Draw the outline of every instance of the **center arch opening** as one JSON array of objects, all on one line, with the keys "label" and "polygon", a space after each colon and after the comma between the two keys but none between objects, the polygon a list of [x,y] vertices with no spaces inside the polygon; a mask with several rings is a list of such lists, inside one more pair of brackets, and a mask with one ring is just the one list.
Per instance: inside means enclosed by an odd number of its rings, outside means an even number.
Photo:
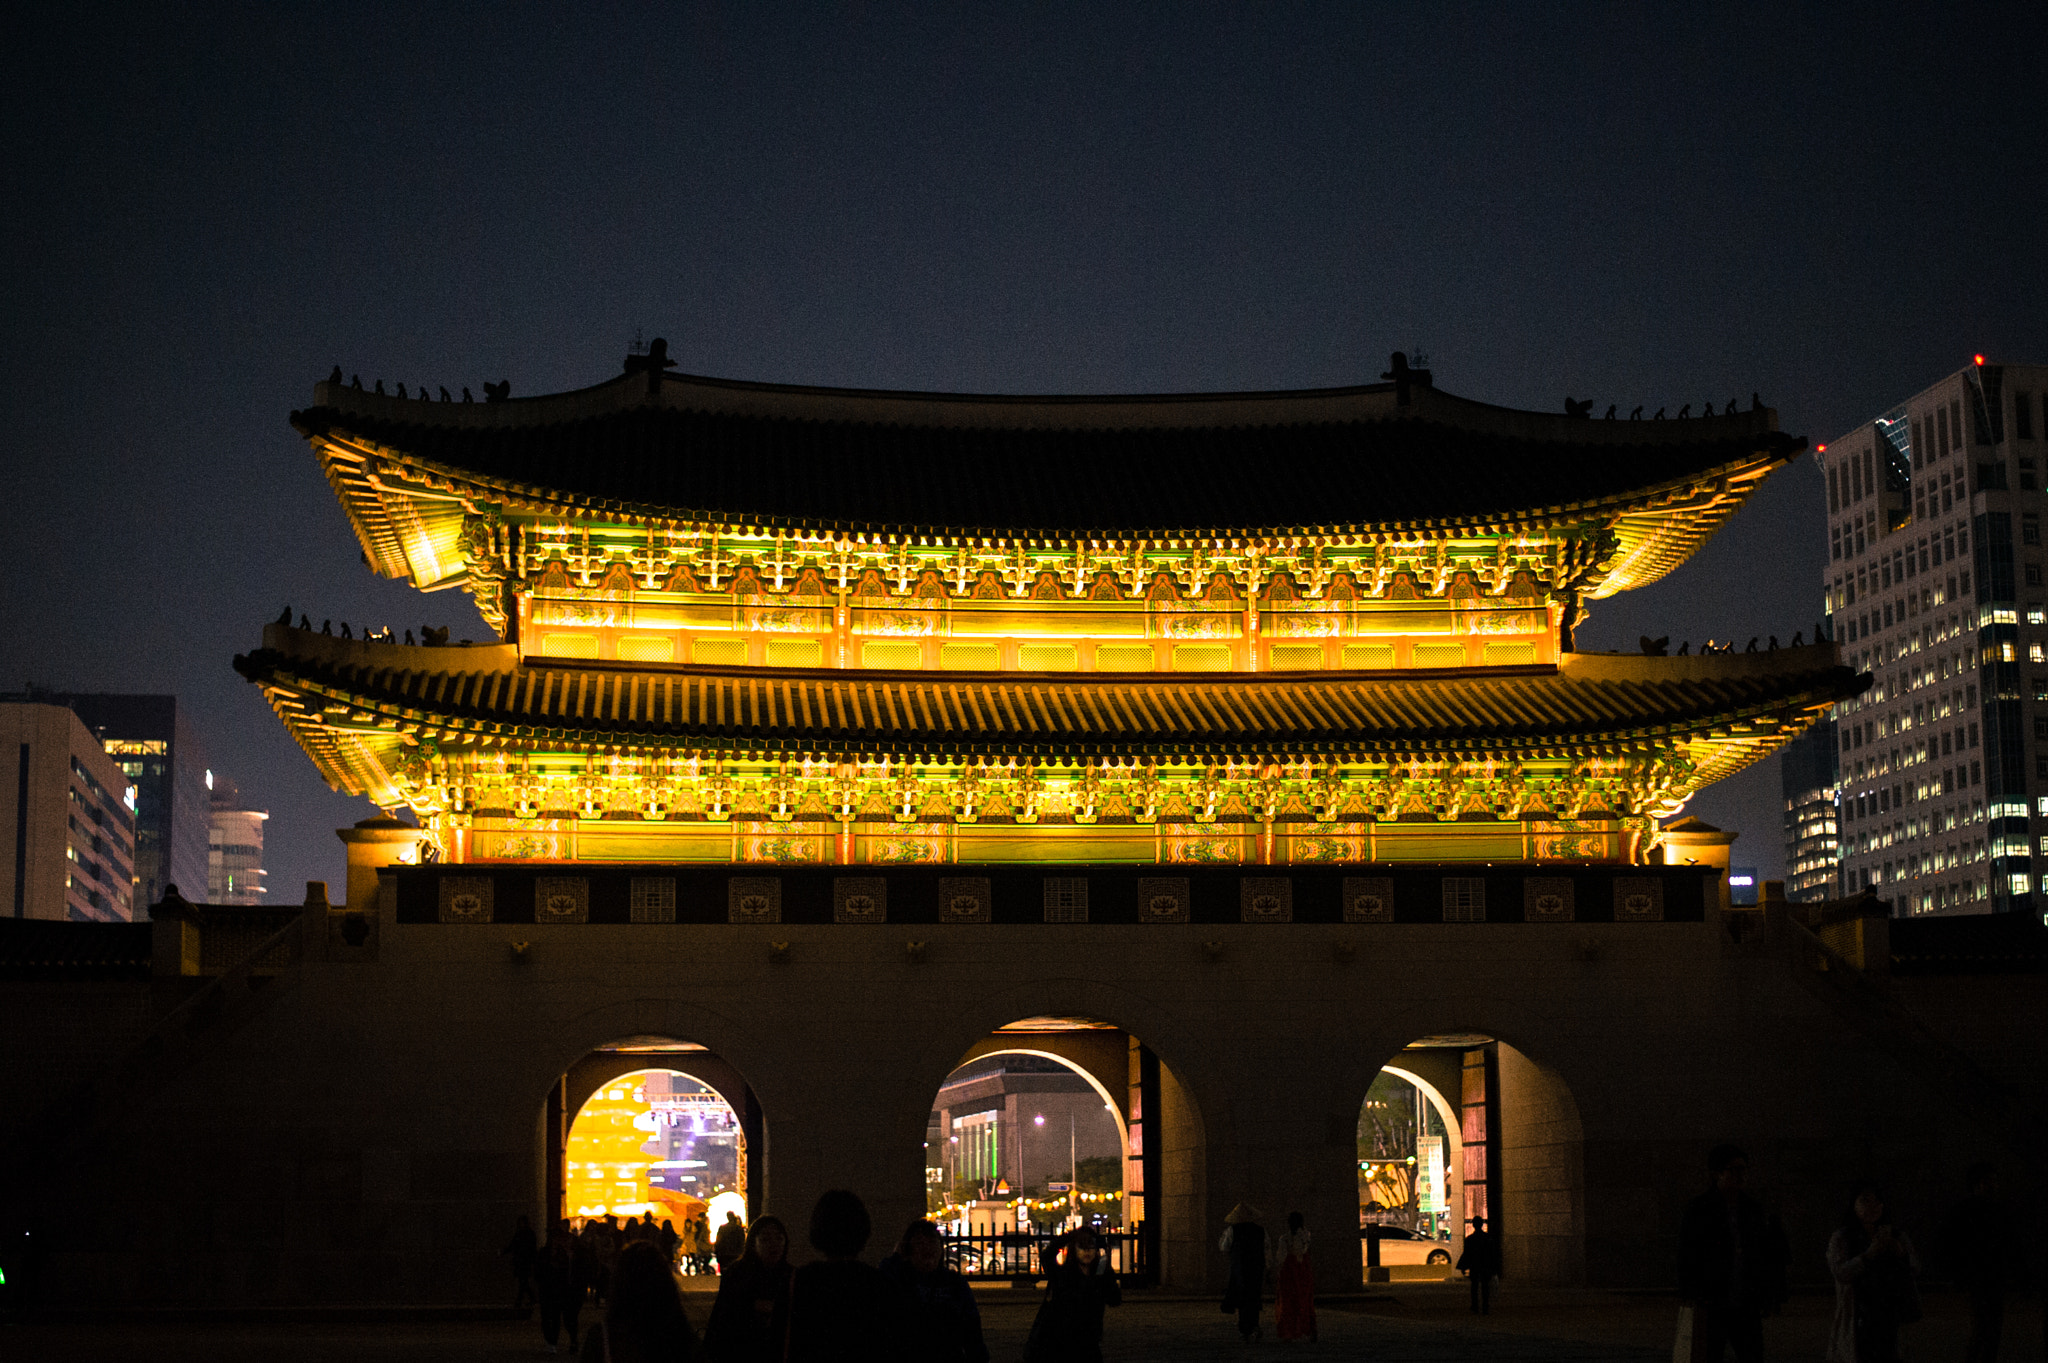
[{"label": "center arch opening", "polygon": [[1020,1278],[1037,1269],[1037,1253],[1054,1234],[1085,1224],[1102,1235],[1118,1272],[1137,1282],[1170,1281],[1170,1264],[1189,1258],[1195,1234],[1183,1224],[1200,1204],[1203,1140],[1200,1118],[1180,1081],[1141,1040],[1114,1023],[1080,1016],[1022,1017],[971,1044],[937,1089],[926,1126],[925,1170],[928,1212],[955,1238],[962,1270],[983,1277]]},{"label": "center arch opening", "polygon": [[708,1256],[693,1244],[695,1223],[713,1235],[730,1213],[747,1225],[762,1208],[766,1194],[767,1135],[759,1099],[736,1067],[701,1044],[670,1036],[634,1035],[597,1046],[570,1065],[552,1084],[543,1107],[540,1156],[544,1172],[542,1226],[564,1219],[575,1229],[595,1219],[651,1217],[672,1222],[683,1239],[677,1262],[684,1271],[710,1272]]}]

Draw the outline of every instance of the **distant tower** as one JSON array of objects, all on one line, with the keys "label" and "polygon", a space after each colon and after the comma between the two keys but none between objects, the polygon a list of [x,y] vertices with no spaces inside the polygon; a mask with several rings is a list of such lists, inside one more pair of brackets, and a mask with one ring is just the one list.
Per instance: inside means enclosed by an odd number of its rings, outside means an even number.
[{"label": "distant tower", "polygon": [[207,773],[212,782],[208,826],[209,850],[207,900],[213,904],[252,905],[265,903],[263,856],[264,826],[268,813],[244,807],[234,781]]},{"label": "distant tower", "polygon": [[52,698],[72,708],[103,745],[138,792],[133,865],[134,899],[138,918],[163,898],[166,885],[175,884],[188,900],[198,898],[208,879],[207,792],[203,777],[205,761],[188,720],[189,709],[181,707],[176,696],[93,693],[71,693]]},{"label": "distant tower", "polygon": [[1781,783],[1785,810],[1783,823],[1787,898],[1796,902],[1833,896],[1841,857],[1837,725],[1824,720],[1787,746],[1781,757]]},{"label": "distant tower", "polygon": [[2043,463],[2048,459],[2048,366],[1984,364],[1980,358],[1817,449],[1826,482],[1828,572],[1823,582],[1832,635],[1848,664],[1874,680],[1869,690],[1835,707],[1841,843],[1838,896],[1872,890],[1899,916],[2040,911],[2042,866],[2035,849],[2048,845],[2048,551],[2042,540]]}]

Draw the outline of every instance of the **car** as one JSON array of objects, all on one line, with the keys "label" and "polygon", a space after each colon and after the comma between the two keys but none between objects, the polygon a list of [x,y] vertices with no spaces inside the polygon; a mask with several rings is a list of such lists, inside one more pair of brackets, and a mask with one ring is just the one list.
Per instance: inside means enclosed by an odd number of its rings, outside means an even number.
[{"label": "car", "polygon": [[[1402,1265],[1434,1265],[1447,1268],[1453,1263],[1448,1242],[1421,1235],[1406,1227],[1382,1225],[1377,1227],[1380,1243],[1380,1262],[1383,1266]],[[1362,1259],[1366,1253],[1365,1229],[1360,1229]]]}]

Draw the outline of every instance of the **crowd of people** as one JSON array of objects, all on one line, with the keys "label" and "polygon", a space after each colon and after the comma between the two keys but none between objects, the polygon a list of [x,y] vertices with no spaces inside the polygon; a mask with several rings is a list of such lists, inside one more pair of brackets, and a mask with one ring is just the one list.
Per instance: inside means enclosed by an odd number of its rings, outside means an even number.
[{"label": "crowd of people", "polygon": [[[941,1231],[931,1220],[913,1220],[878,1267],[860,1258],[873,1235],[869,1213],[857,1194],[838,1189],[821,1196],[813,1210],[806,1238],[818,1257],[798,1267],[792,1263],[789,1231],[777,1216],[761,1215],[745,1228],[731,1215],[714,1238],[699,1222],[693,1237],[647,1220],[619,1226],[615,1217],[594,1218],[579,1231],[558,1220],[538,1246],[524,1217],[506,1249],[518,1281],[517,1302],[538,1301],[544,1340],[552,1353],[564,1343],[586,1363],[974,1363],[989,1363],[978,1308],[966,1277],[946,1265]],[[1026,1349],[1027,1363],[1099,1363],[1105,1310],[1121,1302],[1121,1287],[1093,1230],[1079,1229],[1055,1240],[1045,1254],[1046,1291]],[[677,1273],[695,1264],[695,1243],[718,1269],[719,1288],[701,1339],[684,1313]],[[580,1315],[587,1302],[602,1308],[602,1316],[585,1324]]]},{"label": "crowd of people", "polygon": [[714,1238],[704,1216],[687,1217],[680,1232],[669,1218],[657,1223],[651,1214],[620,1222],[616,1215],[590,1218],[579,1230],[563,1219],[550,1226],[545,1242],[538,1242],[528,1218],[521,1216],[504,1251],[515,1280],[515,1310],[536,1303],[541,1313],[543,1334],[550,1352],[557,1351],[565,1332],[572,1351],[578,1346],[580,1313],[586,1302],[609,1304],[619,1263],[629,1251],[664,1266],[664,1273],[710,1274],[715,1260],[721,1264],[739,1255],[744,1234],[737,1217],[728,1212],[726,1224]]},{"label": "crowd of people", "polygon": [[[861,1259],[873,1233],[869,1213],[857,1194],[837,1189],[817,1199],[806,1236],[817,1257],[797,1267],[788,1230],[780,1218],[764,1214],[745,1227],[731,1214],[715,1236],[701,1217],[677,1231],[667,1220],[595,1218],[578,1230],[558,1220],[540,1244],[524,1217],[505,1250],[517,1278],[516,1303],[538,1302],[547,1348],[556,1352],[562,1340],[589,1363],[989,1363],[979,1313],[968,1279],[946,1264],[944,1236],[931,1220],[912,1220],[877,1267]],[[1745,1362],[1763,1358],[1762,1320],[1786,1302],[1790,1252],[1783,1226],[1746,1188],[1748,1161],[1742,1150],[1724,1144],[1708,1156],[1710,1186],[1684,1208],[1678,1243],[1680,1330],[1675,1356]],[[1917,1279],[1924,1264],[1911,1238],[1891,1222],[1880,1188],[1859,1183],[1823,1253],[1837,1296],[1827,1363],[1897,1363],[1901,1328],[1921,1318]],[[1258,1209],[1240,1201],[1227,1216],[1218,1248],[1229,1264],[1222,1306],[1247,1344],[1260,1339],[1268,1286],[1276,1288],[1276,1334],[1287,1342],[1317,1338],[1309,1230],[1300,1211],[1288,1214],[1285,1233],[1268,1235]],[[1042,1255],[1043,1290],[1024,1350],[1025,1363],[1100,1363],[1106,1310],[1122,1303],[1122,1286],[1096,1233],[1084,1227],[1054,1238]],[[1997,1358],[2006,1291],[2018,1254],[1992,1169],[1980,1164],[1969,1171],[1970,1194],[1945,1222],[1938,1243],[1972,1306],[1968,1360]],[[1470,1280],[1473,1312],[1487,1312],[1503,1256],[1483,1218],[1473,1218],[1457,1268]],[[716,1264],[718,1291],[701,1340],[683,1311],[678,1274],[710,1271]],[[601,1318],[581,1324],[587,1301],[602,1308]]]}]

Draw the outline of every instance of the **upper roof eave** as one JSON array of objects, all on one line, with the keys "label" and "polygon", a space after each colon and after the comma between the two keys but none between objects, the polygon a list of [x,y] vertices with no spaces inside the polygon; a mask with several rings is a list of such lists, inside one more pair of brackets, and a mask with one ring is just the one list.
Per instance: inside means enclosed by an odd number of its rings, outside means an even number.
[{"label": "upper roof eave", "polygon": [[[348,459],[376,456],[418,475],[417,481],[556,516],[571,510],[633,522],[691,524],[823,534],[865,534],[932,542],[988,540],[1032,542],[1280,539],[1366,539],[1389,536],[1514,533],[1620,515],[1655,514],[1673,495],[1749,475],[1759,480],[1805,450],[1805,439],[1772,432],[1749,454],[1607,496],[1462,515],[1370,521],[1258,525],[1254,524],[1045,526],[897,522],[770,513],[590,496],[441,462],[338,428],[301,423],[306,414],[294,412],[294,425],[318,448],[348,451]],[[373,497],[350,509],[372,523],[386,516],[381,500]],[[345,502],[354,499],[330,474]]]}]

